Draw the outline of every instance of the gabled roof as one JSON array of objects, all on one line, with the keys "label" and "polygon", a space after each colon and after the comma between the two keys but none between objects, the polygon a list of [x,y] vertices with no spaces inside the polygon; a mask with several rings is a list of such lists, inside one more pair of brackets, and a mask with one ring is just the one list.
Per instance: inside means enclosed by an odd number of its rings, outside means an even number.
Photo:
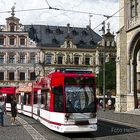
[{"label": "gabled roof", "polygon": [[99,35],[90,28],[89,27],[85,28],[74,27],[62,26],[57,26],[39,25],[24,25],[24,30],[29,32],[29,37],[40,44],[43,47],[60,47],[64,42],[66,38],[70,38],[75,45],[77,45],[78,48],[96,48],[97,42],[98,42],[102,39],[100,35]]}]

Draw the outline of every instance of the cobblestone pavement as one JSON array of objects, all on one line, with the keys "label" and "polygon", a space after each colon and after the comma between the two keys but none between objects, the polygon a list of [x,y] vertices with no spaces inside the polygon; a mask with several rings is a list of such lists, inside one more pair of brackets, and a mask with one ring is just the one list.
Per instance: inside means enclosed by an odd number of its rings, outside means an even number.
[{"label": "cobblestone pavement", "polygon": [[130,125],[134,127],[139,127],[140,129],[140,110],[136,110],[131,112],[121,113],[116,112],[113,110],[107,110],[103,111],[101,108],[99,111],[98,109],[97,117],[98,115],[98,119],[111,121],[119,123],[119,122],[122,123],[127,124],[125,125]]},{"label": "cobblestone pavement", "polygon": [[30,135],[24,128],[22,124],[20,124],[16,119],[16,123],[13,125],[11,125],[10,119],[10,115],[7,113],[8,114],[4,115],[4,126],[3,128],[0,124],[0,140],[33,140],[33,139]]},{"label": "cobblestone pavement", "polygon": [[138,140],[140,135],[140,119],[139,110],[136,110],[132,112],[122,113],[117,113],[113,110],[108,110],[104,111],[100,109],[97,114],[99,120],[98,123],[98,131],[96,132],[84,134],[77,134],[78,136],[72,134],[72,136],[66,135],[62,135],[58,133],[51,131],[41,124],[35,120],[31,118],[26,117],[19,114],[18,115],[15,125],[11,125],[10,118],[10,114],[5,115],[5,119],[4,127],[0,127],[0,140],[61,140],[71,140],[69,139],[78,140],[80,139],[87,140],[95,139],[100,140],[110,140],[115,139],[120,140],[122,139],[129,140],[133,138],[133,140]]}]

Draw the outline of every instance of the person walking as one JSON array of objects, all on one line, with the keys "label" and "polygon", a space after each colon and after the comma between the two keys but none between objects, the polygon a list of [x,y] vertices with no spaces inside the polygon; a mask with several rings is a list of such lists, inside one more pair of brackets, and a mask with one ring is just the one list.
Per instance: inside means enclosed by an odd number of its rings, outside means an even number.
[{"label": "person walking", "polygon": [[108,109],[111,110],[112,108],[112,102],[111,97],[108,101]]},{"label": "person walking", "polygon": [[4,116],[5,108],[5,104],[0,96],[0,120],[1,126],[4,126]]},{"label": "person walking", "polygon": [[17,115],[17,104],[16,99],[17,98],[13,97],[11,103],[11,121],[12,123],[10,124],[14,125],[15,124],[15,120]]}]

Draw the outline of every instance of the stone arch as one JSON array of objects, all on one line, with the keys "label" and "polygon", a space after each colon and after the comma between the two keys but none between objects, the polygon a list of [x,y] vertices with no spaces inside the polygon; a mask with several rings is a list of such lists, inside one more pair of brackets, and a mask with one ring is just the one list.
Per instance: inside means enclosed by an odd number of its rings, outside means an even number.
[{"label": "stone arch", "polygon": [[133,48],[136,47],[137,42],[140,38],[140,32],[139,32],[135,33],[135,35],[133,37],[129,46],[129,61],[132,57],[132,51],[133,53],[135,49]]},{"label": "stone arch", "polygon": [[136,108],[138,107],[138,103],[137,90],[137,55],[140,49],[140,32],[139,32],[137,33],[136,33],[132,39],[132,40],[129,47],[129,53],[128,51],[129,55],[129,65],[130,71],[131,73],[129,79],[130,77],[129,81],[130,79],[130,85],[128,86],[131,86],[131,93],[135,94],[134,95],[134,107]]}]

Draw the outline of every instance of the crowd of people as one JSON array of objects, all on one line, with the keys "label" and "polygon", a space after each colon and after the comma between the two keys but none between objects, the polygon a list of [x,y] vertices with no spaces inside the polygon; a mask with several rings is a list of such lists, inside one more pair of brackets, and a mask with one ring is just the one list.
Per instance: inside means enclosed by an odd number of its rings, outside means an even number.
[{"label": "crowd of people", "polygon": [[[17,114],[17,106],[16,97],[12,96],[14,97],[11,97],[11,125],[14,125],[15,123],[16,118]],[[0,122],[1,126],[4,126],[4,121],[6,113],[6,107],[5,103],[2,98],[1,96],[0,98]]]},{"label": "crowd of people", "polygon": [[[106,103],[105,101],[105,108],[109,109],[110,110],[114,108],[114,103],[113,105],[112,101],[110,97],[107,101]],[[100,108],[104,108],[104,104],[103,99],[100,99],[99,102],[98,106],[99,105],[98,107]]]}]

